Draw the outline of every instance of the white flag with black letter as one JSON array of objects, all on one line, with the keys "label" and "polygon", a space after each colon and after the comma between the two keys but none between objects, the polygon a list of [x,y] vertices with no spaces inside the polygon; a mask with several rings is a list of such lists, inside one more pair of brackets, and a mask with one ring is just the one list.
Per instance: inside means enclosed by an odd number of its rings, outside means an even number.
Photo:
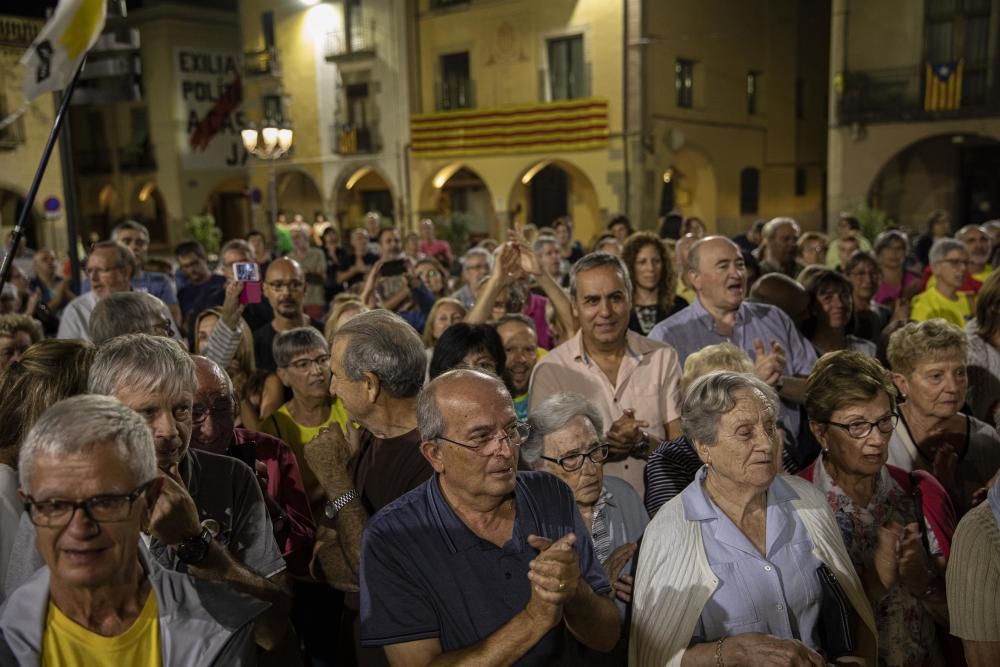
[{"label": "white flag with black letter", "polygon": [[81,60],[99,37],[104,27],[106,16],[106,0],[61,0],[52,16],[39,33],[20,61],[26,68],[23,90],[26,102],[44,93],[63,89],[69,84]]}]

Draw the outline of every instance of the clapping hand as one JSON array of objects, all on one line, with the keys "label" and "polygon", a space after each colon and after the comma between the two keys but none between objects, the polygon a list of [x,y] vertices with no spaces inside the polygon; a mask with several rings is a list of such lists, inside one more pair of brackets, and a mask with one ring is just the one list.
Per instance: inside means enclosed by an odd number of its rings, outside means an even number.
[{"label": "clapping hand", "polygon": [[605,573],[612,586],[615,597],[622,602],[630,603],[634,581],[632,576],[622,574],[622,570],[636,552],[638,547],[636,543],[627,543],[618,547],[608,558],[604,564]]},{"label": "clapping hand", "polygon": [[785,350],[775,339],[771,339],[771,348],[770,353],[766,350],[763,343],[758,337],[754,341],[755,356],[754,365],[754,374],[760,379],[769,385],[774,386],[779,383],[784,372],[786,360]]},{"label": "clapping hand", "polygon": [[[348,465],[354,456],[355,451],[337,423],[333,423],[328,427],[321,430],[319,434],[304,446],[305,459],[310,468],[320,481],[324,489],[330,490],[329,486],[338,487],[344,486],[344,479],[348,474]],[[344,489],[337,488],[338,492]]]},{"label": "clapping hand", "polygon": [[572,599],[577,593],[580,582],[579,563],[574,545],[577,538],[572,532],[555,541],[531,534],[526,541],[541,553],[529,563],[528,577],[532,585],[532,594],[529,606],[535,603],[548,615],[544,617],[553,620],[553,625],[561,618],[563,605]]},{"label": "clapping hand", "polygon": [[645,435],[642,429],[649,427],[649,423],[645,421],[636,419],[634,409],[624,409],[622,416],[613,422],[606,436],[611,454],[617,456],[627,456],[636,444],[644,439]]}]

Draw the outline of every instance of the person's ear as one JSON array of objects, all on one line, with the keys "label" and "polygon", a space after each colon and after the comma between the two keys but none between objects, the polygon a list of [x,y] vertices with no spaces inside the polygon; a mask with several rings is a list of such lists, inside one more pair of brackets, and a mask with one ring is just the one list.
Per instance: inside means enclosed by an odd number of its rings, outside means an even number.
[{"label": "person's ear", "polygon": [[373,372],[365,372],[363,375],[366,388],[366,393],[369,403],[373,404],[377,402],[381,392],[381,383],[378,377]]},{"label": "person's ear", "polygon": [[285,387],[290,387],[290,384],[288,372],[285,368],[280,367],[276,369],[276,374],[279,379]]},{"label": "person's ear", "polygon": [[695,452],[704,464],[711,466],[712,464],[710,447],[695,440],[694,445]]},{"label": "person's ear", "polygon": [[892,380],[898,389],[901,398],[905,398],[910,393],[907,378],[904,374],[896,372],[891,372],[891,376]]},{"label": "person's ear", "polygon": [[828,426],[811,419],[808,422],[810,430],[824,451],[828,450],[827,440]]},{"label": "person's ear", "polygon": [[444,460],[442,448],[437,441],[423,441],[420,446],[421,453],[437,474],[442,474],[444,471]]}]

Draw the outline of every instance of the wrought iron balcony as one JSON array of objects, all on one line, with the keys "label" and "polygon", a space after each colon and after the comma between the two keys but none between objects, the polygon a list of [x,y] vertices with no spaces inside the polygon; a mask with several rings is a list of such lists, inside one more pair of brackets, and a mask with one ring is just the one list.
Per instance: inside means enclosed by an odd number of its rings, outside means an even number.
[{"label": "wrought iron balcony", "polygon": [[375,23],[374,19],[366,24],[328,33],[326,37],[325,52],[325,59],[329,62],[340,63],[361,61],[375,58],[376,52],[376,38]]},{"label": "wrought iron balcony", "polygon": [[436,83],[436,111],[445,111],[475,108],[475,90],[474,81],[467,79],[450,78]]},{"label": "wrought iron balcony", "polygon": [[377,129],[367,126],[363,127],[345,123],[333,125],[333,153],[344,156],[379,153],[381,150],[381,144]]}]

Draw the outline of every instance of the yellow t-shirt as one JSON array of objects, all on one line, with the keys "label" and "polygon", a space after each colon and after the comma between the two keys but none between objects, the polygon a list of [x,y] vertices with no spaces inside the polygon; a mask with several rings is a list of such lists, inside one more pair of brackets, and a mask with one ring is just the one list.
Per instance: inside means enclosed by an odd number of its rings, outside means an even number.
[{"label": "yellow t-shirt", "polygon": [[321,429],[328,427],[335,422],[339,424],[342,431],[346,433],[347,414],[341,400],[338,398],[333,401],[328,419],[322,424],[314,426],[304,426],[297,423],[288,411],[287,404],[282,405],[275,413],[261,421],[258,426],[258,431],[281,439],[291,448],[297,459],[306,492],[311,498],[314,490],[319,487],[318,479],[307,463],[304,456],[304,445],[316,437]]},{"label": "yellow t-shirt", "polygon": [[42,667],[118,667],[126,665],[133,667],[160,667],[161,659],[158,608],[155,594],[151,590],[142,611],[131,627],[118,636],[106,637],[92,632],[79,625],[64,614],[50,600],[43,638],[41,662]]},{"label": "yellow t-shirt", "polygon": [[922,321],[937,318],[942,318],[954,324],[963,329],[972,316],[970,304],[968,298],[965,294],[959,293],[954,301],[947,298],[935,288],[928,288],[913,298],[911,305],[911,318],[915,321]]}]

